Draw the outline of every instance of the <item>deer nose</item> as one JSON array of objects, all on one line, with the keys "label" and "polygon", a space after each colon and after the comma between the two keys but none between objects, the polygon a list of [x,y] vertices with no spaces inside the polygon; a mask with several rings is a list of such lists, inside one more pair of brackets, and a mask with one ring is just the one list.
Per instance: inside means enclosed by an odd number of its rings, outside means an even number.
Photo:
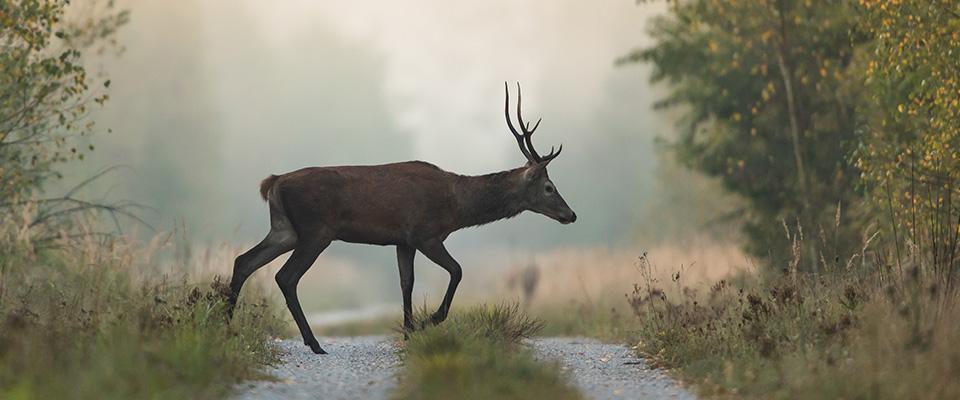
[{"label": "deer nose", "polygon": [[577,218],[577,216],[575,212],[571,212],[570,223],[576,222]]}]

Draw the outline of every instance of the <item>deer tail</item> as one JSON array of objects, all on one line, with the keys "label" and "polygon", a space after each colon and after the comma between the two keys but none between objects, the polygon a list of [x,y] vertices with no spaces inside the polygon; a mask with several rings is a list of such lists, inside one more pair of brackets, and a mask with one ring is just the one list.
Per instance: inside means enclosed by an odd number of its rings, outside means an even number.
[{"label": "deer tail", "polygon": [[266,178],[261,182],[260,187],[260,194],[264,201],[268,201],[268,195],[270,190],[273,186],[278,177],[277,175],[271,175]]}]

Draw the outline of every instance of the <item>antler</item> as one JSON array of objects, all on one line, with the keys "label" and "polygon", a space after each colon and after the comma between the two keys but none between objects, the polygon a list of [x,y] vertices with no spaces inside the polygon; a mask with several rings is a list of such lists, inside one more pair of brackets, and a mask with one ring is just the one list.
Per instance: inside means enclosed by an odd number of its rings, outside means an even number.
[{"label": "antler", "polygon": [[505,108],[505,117],[508,126],[517,141],[521,151],[530,163],[537,164],[548,162],[559,155],[562,150],[562,144],[555,154],[552,146],[550,153],[545,156],[541,156],[536,152],[531,139],[532,135],[538,127],[542,118],[538,120],[531,129],[530,123],[524,123],[521,112],[522,95],[519,83],[517,83],[518,90],[517,113],[517,117],[522,133],[518,133],[513,124],[509,112],[509,89],[506,81],[505,84],[505,91],[506,95]]}]

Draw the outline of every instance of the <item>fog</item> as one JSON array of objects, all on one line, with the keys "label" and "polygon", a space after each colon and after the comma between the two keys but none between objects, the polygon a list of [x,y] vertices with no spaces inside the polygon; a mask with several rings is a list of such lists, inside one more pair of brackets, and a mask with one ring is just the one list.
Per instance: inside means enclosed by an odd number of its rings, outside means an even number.
[{"label": "fog", "polygon": [[[111,102],[95,116],[100,127],[114,132],[93,138],[98,147],[77,175],[110,165],[130,166],[113,179],[111,197],[129,199],[156,208],[146,218],[160,229],[184,226],[192,240],[202,243],[253,243],[266,234],[268,213],[256,190],[263,177],[307,166],[384,163],[420,159],[461,174],[482,174],[516,167],[525,162],[503,121],[503,81],[522,82],[526,119],[544,118],[535,140],[542,152],[562,142],[564,153],[549,166],[552,179],[580,219],[567,227],[530,212],[511,220],[453,234],[447,245],[453,253],[468,259],[504,251],[517,254],[560,247],[616,246],[634,240],[640,217],[652,199],[656,161],[653,139],[673,125],[650,106],[659,96],[648,84],[648,69],[643,66],[616,67],[614,59],[647,42],[645,23],[659,5],[637,5],[633,0],[563,1],[325,1],[147,0],[122,3],[133,12],[131,21],[117,37],[126,50],[103,63],[112,80]],[[327,254],[361,264],[393,263],[393,252],[338,243]]]}]

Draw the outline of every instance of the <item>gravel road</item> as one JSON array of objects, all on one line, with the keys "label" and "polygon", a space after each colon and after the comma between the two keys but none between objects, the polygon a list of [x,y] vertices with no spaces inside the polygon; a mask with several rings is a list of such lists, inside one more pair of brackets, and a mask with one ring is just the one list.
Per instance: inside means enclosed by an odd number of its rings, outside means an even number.
[{"label": "gravel road", "polygon": [[[275,342],[282,352],[281,363],[264,371],[277,378],[276,382],[264,381],[251,382],[240,385],[235,400],[330,399],[387,399],[397,380],[397,373],[401,366],[397,354],[396,338],[391,336],[361,336],[357,337],[328,337],[318,338],[328,355],[315,355],[299,340],[283,340]],[[694,396],[681,387],[660,370],[650,368],[645,361],[636,357],[631,350],[622,345],[606,344],[591,339],[577,338],[539,338],[528,341],[540,360],[557,360],[564,371],[586,397],[595,400],[620,399],[674,399],[695,400]]]},{"label": "gravel road", "polygon": [[276,382],[261,381],[242,384],[235,399],[242,400],[329,399],[388,399],[390,391],[396,383],[396,374],[400,365],[396,352],[395,338],[388,336],[362,336],[358,337],[319,337],[319,341],[329,355],[316,355],[299,340],[284,340],[276,342],[282,352],[281,363],[264,371],[277,378]]},{"label": "gravel road", "polygon": [[644,360],[639,358],[626,346],[615,344],[605,344],[592,339],[576,338],[538,338],[528,341],[540,360],[557,360],[564,371],[586,397],[595,400],[620,399],[696,399],[693,395],[680,386],[662,371],[650,367]]}]

